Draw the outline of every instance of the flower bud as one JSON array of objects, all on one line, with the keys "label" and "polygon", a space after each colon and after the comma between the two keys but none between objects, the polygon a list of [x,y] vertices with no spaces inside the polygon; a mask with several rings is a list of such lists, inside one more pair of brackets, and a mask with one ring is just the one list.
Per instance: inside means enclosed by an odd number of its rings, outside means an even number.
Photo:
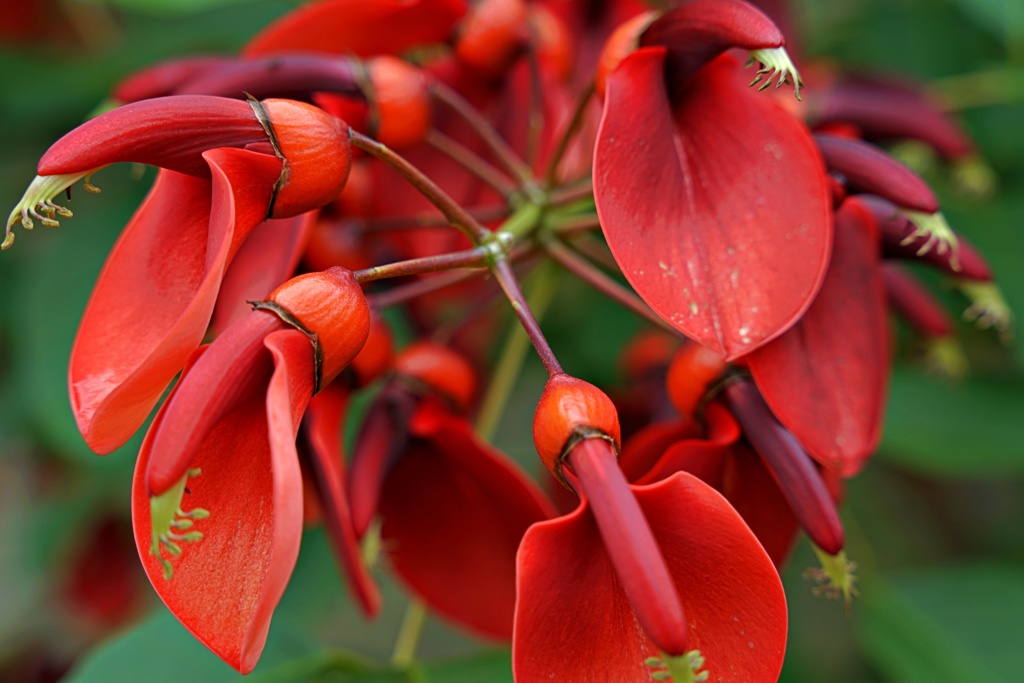
[{"label": "flower bud", "polygon": [[675,408],[684,418],[693,416],[714,382],[721,377],[727,366],[725,359],[710,349],[698,343],[687,343],[678,349],[671,361],[666,379],[669,398]]},{"label": "flower bud", "polygon": [[551,472],[561,480],[562,461],[573,446],[581,440],[591,438],[600,438],[612,441],[617,452],[621,440],[618,416],[614,405],[605,393],[590,383],[565,374],[557,374],[549,379],[536,409],[533,428],[534,442],[541,459]]},{"label": "flower bud", "polygon": [[472,367],[464,357],[448,348],[431,342],[417,342],[407,347],[395,358],[394,367],[397,374],[417,381],[449,402],[457,411],[464,413],[468,411],[476,390],[476,374]]},{"label": "flower bud", "polygon": [[529,38],[527,23],[527,8],[524,0],[480,0],[472,8],[464,20],[454,50],[456,58],[464,65],[486,77],[498,77],[510,65]]},{"label": "flower bud", "polygon": [[380,56],[367,61],[367,68],[370,91],[367,96],[372,108],[370,135],[386,145],[399,149],[410,147],[422,141],[431,125],[431,115],[428,91],[428,79],[421,70],[395,57]]}]

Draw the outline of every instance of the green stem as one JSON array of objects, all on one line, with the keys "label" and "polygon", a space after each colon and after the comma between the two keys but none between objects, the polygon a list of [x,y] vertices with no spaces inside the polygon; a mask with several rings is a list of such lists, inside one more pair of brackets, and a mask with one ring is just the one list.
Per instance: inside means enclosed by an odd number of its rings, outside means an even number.
[{"label": "green stem", "polygon": [[390,663],[397,669],[408,670],[415,663],[415,655],[423,630],[427,613],[427,606],[421,601],[413,598],[407,607],[395,644]]}]

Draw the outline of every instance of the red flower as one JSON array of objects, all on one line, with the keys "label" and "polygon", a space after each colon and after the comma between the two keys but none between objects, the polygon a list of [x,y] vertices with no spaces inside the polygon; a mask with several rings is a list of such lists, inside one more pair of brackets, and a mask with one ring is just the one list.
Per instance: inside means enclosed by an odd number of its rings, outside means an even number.
[{"label": "red flower", "polygon": [[784,654],[787,617],[782,587],[772,563],[741,518],[720,495],[691,475],[679,473],[653,486],[630,486],[615,461],[619,427],[610,400],[593,386],[565,375],[554,375],[542,396],[534,423],[535,441],[542,459],[581,496],[581,504],[572,514],[532,526],[523,539],[518,558],[518,595],[513,656],[514,673],[518,680],[604,680],[645,682],[666,673],[676,680],[717,680],[756,683],[776,681]]},{"label": "red flower", "polygon": [[89,177],[102,167],[119,160],[151,164],[162,167],[151,193],[128,224],[108,258],[83,317],[69,366],[69,387],[74,415],[89,446],[104,454],[123,444],[145,419],[172,378],[205,334],[225,268],[251,231],[268,217],[291,217],[331,201],[345,183],[350,161],[349,133],[345,124],[306,104],[282,100],[251,102],[199,96],[180,96],[138,102],[113,110],[80,126],[53,145],[40,162],[37,177],[9,218],[6,246],[14,239],[10,227],[19,222],[28,229],[35,219],[56,226],[55,215],[70,217],[71,212],[53,200],[82,177],[90,190]]},{"label": "red flower", "polygon": [[133,486],[133,515],[137,547],[149,578],[167,606],[200,641],[244,674],[254,667],[263,647],[272,613],[283,592],[297,557],[302,527],[302,486],[295,441],[301,418],[319,383],[332,380],[357,353],[366,339],[370,315],[360,288],[348,271],[339,268],[290,280],[210,345],[193,353],[180,381],[150,427],[138,459]]}]

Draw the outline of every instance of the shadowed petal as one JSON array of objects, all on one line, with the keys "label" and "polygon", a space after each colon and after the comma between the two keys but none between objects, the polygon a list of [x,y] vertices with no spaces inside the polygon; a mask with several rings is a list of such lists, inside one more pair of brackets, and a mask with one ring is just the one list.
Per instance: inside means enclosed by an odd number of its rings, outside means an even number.
[{"label": "shadowed petal", "polygon": [[697,73],[672,110],[664,83],[664,48],[645,48],[631,54],[610,76],[594,165],[595,200],[607,241],[627,280],[659,315],[683,333],[731,360],[783,333],[807,309],[824,276],[831,244],[831,217],[824,168],[807,130],[769,98],[748,88],[734,60],[723,56]]}]

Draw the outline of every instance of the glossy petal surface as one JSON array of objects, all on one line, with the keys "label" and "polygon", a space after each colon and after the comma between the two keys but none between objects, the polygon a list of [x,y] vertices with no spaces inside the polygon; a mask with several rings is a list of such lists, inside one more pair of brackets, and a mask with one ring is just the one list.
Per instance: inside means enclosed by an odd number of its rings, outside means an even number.
[{"label": "glossy petal surface", "polygon": [[114,247],[98,279],[80,325],[69,363],[69,394],[78,426],[92,450],[105,454],[122,445],[143,422],[166,387],[205,334],[226,265],[238,244],[264,218],[271,190],[280,173],[281,162],[274,157],[241,150],[220,149],[204,153],[212,173],[212,182],[164,170]]},{"label": "glossy petal surface", "polygon": [[595,199],[606,238],[629,283],[660,316],[688,336],[732,360],[784,332],[808,306],[823,279],[831,244],[831,220],[823,166],[807,130],[762,93],[747,88],[736,62],[724,56],[699,71],[672,108],[664,83],[664,48],[648,48],[632,53],[610,77],[594,164]]},{"label": "glossy petal surface", "polygon": [[879,274],[877,224],[864,207],[850,199],[837,215],[835,250],[825,284],[809,311],[788,333],[749,356],[749,366],[760,391],[774,414],[818,461],[848,477],[856,473],[878,444],[883,417],[889,364],[888,334],[883,283]]},{"label": "glossy petal surface", "polygon": [[[702,651],[712,680],[748,683],[770,683],[777,680],[785,647],[787,616],[781,584],[771,562],[753,535],[721,495],[691,475],[680,473],[653,486],[633,488],[669,567],[689,621],[691,648]],[[588,506],[584,505],[568,516],[532,526],[523,541],[518,557],[519,598],[512,663],[517,681],[615,681],[619,683],[649,683],[652,671],[643,660],[658,653],[639,627],[617,579]]]}]

